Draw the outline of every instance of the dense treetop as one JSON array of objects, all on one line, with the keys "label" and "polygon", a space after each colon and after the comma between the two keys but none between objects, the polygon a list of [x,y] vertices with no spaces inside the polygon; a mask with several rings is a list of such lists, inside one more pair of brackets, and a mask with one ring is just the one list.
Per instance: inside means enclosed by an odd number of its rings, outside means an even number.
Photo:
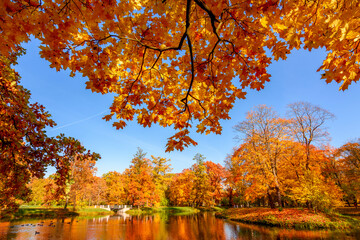
[{"label": "dense treetop", "polygon": [[32,36],[41,41],[41,56],[50,62],[50,66],[57,69],[69,69],[71,77],[78,73],[87,78],[87,87],[95,92],[116,94],[106,121],[116,117],[113,125],[119,129],[126,125],[125,121],[137,119],[138,123],[144,126],[150,126],[154,123],[164,126],[172,126],[178,132],[168,140],[167,152],[175,149],[182,150],[184,146],[197,144],[188,136],[190,127],[195,123],[198,132],[207,134],[211,132],[219,134],[222,130],[219,120],[230,118],[228,114],[236,99],[243,99],[248,89],[262,89],[265,82],[271,80],[266,68],[275,60],[285,59],[292,49],[304,48],[309,50],[322,47],[327,50],[328,54],[319,70],[326,82],[336,81],[341,84],[340,89],[345,90],[353,82],[359,80],[359,53],[358,49],[360,37],[358,25],[360,10],[358,1],[341,0],[303,1],[281,0],[249,0],[241,1],[189,0],[185,1],[163,0],[142,1],[136,0],[121,1],[107,0],[57,0],[47,1],[25,0],[5,0],[0,2],[0,54],[7,56],[16,50],[21,43],[29,41]]}]

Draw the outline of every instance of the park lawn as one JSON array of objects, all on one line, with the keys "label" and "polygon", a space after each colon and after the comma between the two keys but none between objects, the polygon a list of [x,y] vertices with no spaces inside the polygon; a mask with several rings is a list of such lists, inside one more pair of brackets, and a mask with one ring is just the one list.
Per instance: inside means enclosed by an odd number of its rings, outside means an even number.
[{"label": "park lawn", "polygon": [[221,212],[225,210],[226,209],[228,208],[226,207],[227,208],[223,207],[214,206],[211,206],[207,207],[198,207],[199,210],[205,212]]},{"label": "park lawn", "polygon": [[165,206],[161,207],[146,207],[134,208],[130,210],[129,209],[126,213],[133,215],[149,214],[165,212],[168,213],[173,213],[178,215],[181,214],[190,214],[207,211],[216,212],[222,211],[225,209],[218,207],[196,207],[198,208],[190,207],[170,206],[165,207]]},{"label": "park lawn", "polygon": [[232,208],[217,214],[218,217],[222,217],[234,221],[272,226],[282,227],[286,228],[305,229],[352,229],[360,227],[360,221],[354,218],[337,213],[325,214],[327,213],[315,213],[307,209],[282,209],[282,210],[266,208]]},{"label": "park lawn", "polygon": [[17,210],[19,211],[15,212],[11,218],[19,219],[24,218],[53,218],[79,216],[91,216],[106,215],[113,214],[113,212],[105,209],[97,208],[90,207],[80,208],[75,211],[73,211],[71,206],[68,207],[68,209],[63,209],[63,207],[53,207],[31,206],[22,206]]},{"label": "park lawn", "polygon": [[200,211],[200,210],[190,207],[179,207],[176,206],[172,207],[148,207],[134,208],[125,212],[128,214],[135,215],[146,214],[150,214],[162,212],[179,213],[183,213],[187,214],[196,213]]},{"label": "park lawn", "polygon": [[106,209],[90,207],[84,207],[86,208],[82,208],[77,210],[76,211],[77,214],[78,212],[79,216],[90,216],[105,215],[109,215],[115,213],[112,211],[106,210]]}]

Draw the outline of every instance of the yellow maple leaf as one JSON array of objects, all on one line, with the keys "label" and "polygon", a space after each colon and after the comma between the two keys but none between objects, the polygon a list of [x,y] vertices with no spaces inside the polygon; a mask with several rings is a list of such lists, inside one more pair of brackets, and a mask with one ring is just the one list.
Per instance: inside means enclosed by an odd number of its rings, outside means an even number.
[{"label": "yellow maple leaf", "polygon": [[260,23],[263,27],[267,27],[268,23],[268,20],[266,16],[264,16],[264,17],[260,19]]}]

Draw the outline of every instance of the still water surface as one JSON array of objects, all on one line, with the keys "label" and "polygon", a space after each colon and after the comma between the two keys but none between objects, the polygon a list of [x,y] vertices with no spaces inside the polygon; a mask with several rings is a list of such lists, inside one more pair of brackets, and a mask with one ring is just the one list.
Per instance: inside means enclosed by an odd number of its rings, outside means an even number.
[{"label": "still water surface", "polygon": [[360,232],[348,234],[348,233],[329,231],[301,231],[285,229],[265,227],[231,222],[224,220],[215,218],[212,213],[201,213],[189,215],[157,214],[149,216],[141,216],[119,215],[88,219],[80,218],[53,219],[39,220],[38,219],[7,222],[0,222],[0,239],[72,239],[76,240],[89,239],[99,240],[102,239],[118,240],[126,239],[133,240],[137,239],[156,240],[163,240],[167,239],[176,240],[219,239],[223,240],[232,239],[309,239],[360,239]]}]

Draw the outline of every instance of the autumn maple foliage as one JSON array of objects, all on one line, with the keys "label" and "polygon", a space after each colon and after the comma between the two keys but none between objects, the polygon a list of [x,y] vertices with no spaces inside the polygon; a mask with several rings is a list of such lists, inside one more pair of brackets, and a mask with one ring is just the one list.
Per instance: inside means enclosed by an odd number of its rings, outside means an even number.
[{"label": "autumn maple foliage", "polygon": [[12,55],[8,57],[0,56],[0,160],[0,212],[5,209],[13,209],[17,207],[17,200],[24,200],[30,194],[29,189],[26,185],[30,180],[31,177],[43,177],[45,170],[48,165],[54,165],[56,156],[56,142],[53,138],[49,138],[46,134],[44,130],[46,126],[54,126],[55,123],[50,119],[50,114],[46,112],[43,106],[37,103],[29,104],[30,93],[19,84],[19,75],[9,66],[16,62],[17,55]]},{"label": "autumn maple foliage", "polygon": [[129,1],[101,0],[78,1],[74,0],[3,0],[0,4],[0,54],[7,56],[15,51],[20,44],[29,40],[33,37],[40,40],[41,56],[50,62],[50,66],[57,69],[70,69],[70,75],[80,74],[88,79],[87,88],[100,93],[112,93],[116,95],[109,114],[105,116],[106,120],[116,119],[113,124],[117,129],[125,127],[127,121],[136,119],[138,123],[146,127],[156,123],[162,126],[171,126],[178,132],[169,138],[166,151],[181,150],[186,146],[197,144],[189,136],[189,129],[194,123],[199,133],[221,133],[220,119],[229,119],[229,112],[236,99],[245,99],[246,89],[263,89],[265,82],[271,80],[266,68],[275,60],[285,59],[292,49],[302,49],[325,48],[329,53],[319,69],[326,82],[336,81],[341,84],[340,89],[345,90],[351,83],[359,80],[359,36],[358,19],[360,15],[358,1],[334,1],[250,0],[242,1],[188,0],[184,1],[166,0]]},{"label": "autumn maple foliage", "polygon": [[12,69],[12,65],[16,64],[16,59],[22,52],[21,47],[16,54],[12,54],[8,56],[0,56],[0,167],[0,214],[15,210],[19,205],[20,201],[27,200],[30,194],[30,190],[28,184],[31,179],[44,177],[47,167],[52,166],[56,168],[56,183],[63,194],[65,188],[69,181],[74,160],[75,157],[80,154],[85,158],[90,158],[95,162],[100,156],[96,153],[92,153],[84,148],[78,140],[70,137],[66,137],[62,134],[56,137],[48,137],[46,131],[46,127],[52,127],[56,125],[48,112],[46,112],[44,107],[38,103],[30,103],[30,92],[19,84],[20,78],[17,72]]}]

